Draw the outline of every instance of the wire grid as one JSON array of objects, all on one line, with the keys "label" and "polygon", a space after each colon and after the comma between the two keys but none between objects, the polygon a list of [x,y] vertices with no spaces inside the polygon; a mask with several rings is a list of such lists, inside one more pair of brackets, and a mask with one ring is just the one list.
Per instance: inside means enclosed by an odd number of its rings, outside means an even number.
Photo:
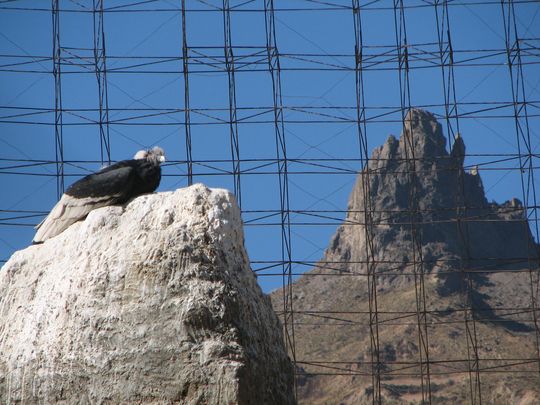
[{"label": "wire grid", "polygon": [[[72,1],[52,0],[50,6],[24,1],[0,1],[0,12],[51,19],[48,45],[28,51],[6,33],[1,36],[17,50],[0,55],[2,81],[19,79],[26,84],[0,106],[4,150],[1,157],[0,180],[14,190],[1,208],[2,262],[31,239],[32,230],[73,179],[126,156],[135,146],[163,145],[169,157],[161,187],[162,191],[199,182],[233,189],[241,207],[246,229],[246,244],[264,290],[282,286],[282,319],[287,347],[295,364],[317,363],[324,374],[353,373],[328,359],[313,361],[296,356],[297,341],[304,338],[295,333],[294,279],[317,264],[332,233],[345,217],[347,196],[357,175],[389,131],[398,132],[409,108],[420,107],[434,112],[444,126],[449,145],[460,132],[481,138],[468,144],[467,166],[481,166],[489,195],[509,198],[506,188],[520,192],[534,237],[539,241],[535,177],[538,142],[539,32],[534,23],[540,7],[532,1],[401,1],[270,1]],[[508,375],[515,371],[508,364],[534,364],[540,377],[540,335],[538,319],[538,272],[534,257],[529,257],[531,307],[505,309],[529,312],[536,339],[536,354],[530,359],[496,359],[490,369],[482,368],[471,301],[462,309],[469,356],[467,360],[471,403],[482,403],[482,374],[499,368]],[[412,265],[417,293],[416,310],[392,315],[415,318],[419,339],[418,371],[412,375],[420,380],[422,401],[431,403],[435,362],[430,360],[428,322],[433,322],[426,307],[421,241],[411,213]],[[379,333],[385,314],[377,307],[377,252],[368,251],[366,264],[369,296],[370,374],[374,403],[382,403],[381,382],[384,378]],[[464,13],[481,27],[471,33],[490,32],[500,41],[488,47],[472,39],[470,47],[457,40],[463,30]],[[155,29],[132,41],[120,32],[144,20],[155,22]],[[369,247],[374,231],[373,209],[368,198],[363,211],[365,236]],[[163,27],[172,27],[165,47],[147,46]],[[493,79],[507,87],[501,93],[480,90]],[[46,96],[32,100],[30,96],[45,81]],[[414,151],[410,148],[411,179],[414,183]],[[418,209],[414,186],[410,196],[411,207]],[[345,308],[339,313],[318,313],[324,317],[350,313]],[[144,82],[148,87],[137,88],[137,82]],[[430,26],[417,29],[419,21]],[[493,9],[499,14],[493,25]]]}]

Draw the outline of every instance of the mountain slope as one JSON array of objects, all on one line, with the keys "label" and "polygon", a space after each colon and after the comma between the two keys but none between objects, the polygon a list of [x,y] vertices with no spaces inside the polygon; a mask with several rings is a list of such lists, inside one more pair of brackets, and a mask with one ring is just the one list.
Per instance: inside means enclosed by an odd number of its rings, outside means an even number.
[{"label": "mountain slope", "polygon": [[[464,170],[465,144],[459,136],[448,153],[440,125],[430,113],[414,108],[408,113],[400,140],[390,136],[384,145],[376,149],[358,178],[350,196],[347,216],[331,240],[324,256],[314,269],[305,274],[292,286],[292,298],[300,401],[307,404],[370,403],[379,394],[384,403],[422,402],[451,403],[471,402],[502,403],[540,401],[540,388],[537,326],[533,322],[533,301],[538,289],[538,248],[530,232],[521,202],[515,199],[499,204],[487,202],[478,169]],[[275,310],[282,313],[282,290],[272,293]]]}]

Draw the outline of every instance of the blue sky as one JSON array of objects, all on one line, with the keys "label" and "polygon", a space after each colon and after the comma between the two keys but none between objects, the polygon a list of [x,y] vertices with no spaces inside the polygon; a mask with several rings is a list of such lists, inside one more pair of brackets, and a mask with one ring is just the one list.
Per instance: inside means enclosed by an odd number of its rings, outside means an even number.
[{"label": "blue sky", "polygon": [[[361,165],[355,117],[354,29],[350,1],[275,0],[277,45],[281,56],[281,74],[289,171],[290,210],[311,210],[335,219],[292,213],[292,257],[297,262],[318,261],[347,206],[348,196]],[[49,1],[0,1],[0,189],[0,260],[5,260],[16,250],[26,247],[34,234],[32,227],[56,202],[54,113],[55,89],[52,71],[52,21]],[[178,1],[117,1],[106,1],[104,20],[108,75],[108,96],[112,160],[129,158],[139,149],[157,144],[164,148],[170,163],[165,166],[160,192],[187,186],[184,120],[184,78],[182,74],[182,24]],[[506,59],[501,2],[451,1],[449,6],[452,43],[454,49],[456,94],[461,115],[460,128],[468,149],[467,165],[479,164],[488,198],[501,202],[522,193],[517,159],[495,162],[506,155],[518,153],[511,89]],[[272,211],[280,208],[276,156],[271,75],[267,70],[264,1],[231,1],[231,38],[236,61],[236,95],[241,166],[242,207],[246,224],[246,245],[255,270],[281,258],[279,215],[266,216],[259,211]],[[187,0],[186,26],[191,59],[189,80],[195,181],[214,187],[233,188],[230,145],[228,76],[223,67],[224,26],[221,0]],[[64,154],[67,186],[81,176],[101,167],[97,83],[93,62],[93,20],[91,0],[61,0],[60,26],[63,63],[62,85]],[[391,134],[400,135],[400,98],[396,60],[384,55],[396,46],[392,1],[360,1],[365,55],[374,63],[364,73],[367,132],[370,152]],[[517,31],[522,39],[524,87],[530,115],[529,130],[534,153],[540,145],[539,121],[540,75],[538,48],[540,44],[540,3],[516,1]],[[411,58],[411,104],[444,115],[441,68],[435,63]],[[405,1],[407,37],[411,52],[438,53],[435,7],[419,0]],[[282,284],[279,267],[259,272],[261,285],[267,291]],[[292,269],[300,274],[311,267],[297,263]],[[497,102],[499,109],[482,111]]]}]

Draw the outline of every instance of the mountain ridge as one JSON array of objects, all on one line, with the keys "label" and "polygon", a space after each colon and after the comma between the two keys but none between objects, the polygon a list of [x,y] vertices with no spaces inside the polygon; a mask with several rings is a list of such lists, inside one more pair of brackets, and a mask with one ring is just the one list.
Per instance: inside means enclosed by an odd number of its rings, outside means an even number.
[{"label": "mountain ridge", "polygon": [[[381,394],[387,404],[406,400],[416,403],[435,398],[443,403],[468,400],[466,392],[482,393],[494,403],[506,403],[508,396],[496,394],[496,381],[479,369],[480,388],[472,389],[475,379],[470,373],[472,348],[482,357],[499,356],[499,360],[477,361],[483,367],[505,367],[509,372],[515,370],[509,359],[529,354],[529,358],[538,358],[538,345],[534,342],[533,301],[529,290],[534,279],[538,285],[538,247],[531,233],[522,203],[514,198],[500,204],[487,201],[478,168],[465,169],[466,146],[462,137],[458,135],[448,153],[441,126],[430,112],[412,108],[405,118],[403,131],[399,140],[391,135],[384,144],[376,149],[358,176],[350,196],[346,216],[317,265],[293,284],[291,300],[295,315],[296,357],[300,375],[300,400],[310,404],[335,403],[337,397],[343,403],[371,403],[373,392],[370,377],[377,366],[384,382]],[[504,387],[517,392],[522,389],[534,398],[540,398],[528,379],[523,379],[520,384],[508,383]],[[424,387],[426,365],[445,378],[433,378],[433,390]],[[280,290],[272,294],[275,310],[283,313]],[[404,363],[412,376],[407,380],[400,374]],[[448,364],[455,369],[446,377]],[[376,335],[369,326],[375,324],[377,328]]]}]

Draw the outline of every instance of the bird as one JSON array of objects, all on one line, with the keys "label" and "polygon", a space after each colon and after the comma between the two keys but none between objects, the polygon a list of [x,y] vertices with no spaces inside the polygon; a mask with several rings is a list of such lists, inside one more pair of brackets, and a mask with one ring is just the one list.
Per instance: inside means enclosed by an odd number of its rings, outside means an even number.
[{"label": "bird", "polygon": [[78,180],[68,188],[44,220],[34,228],[38,230],[33,239],[34,244],[42,243],[51,238],[58,235],[74,223],[85,218],[92,210],[109,205],[122,204],[137,196],[155,191],[161,180],[161,165],[165,160],[165,155],[163,149],[157,146],[151,149],[138,151],[132,159],[120,161]]}]

